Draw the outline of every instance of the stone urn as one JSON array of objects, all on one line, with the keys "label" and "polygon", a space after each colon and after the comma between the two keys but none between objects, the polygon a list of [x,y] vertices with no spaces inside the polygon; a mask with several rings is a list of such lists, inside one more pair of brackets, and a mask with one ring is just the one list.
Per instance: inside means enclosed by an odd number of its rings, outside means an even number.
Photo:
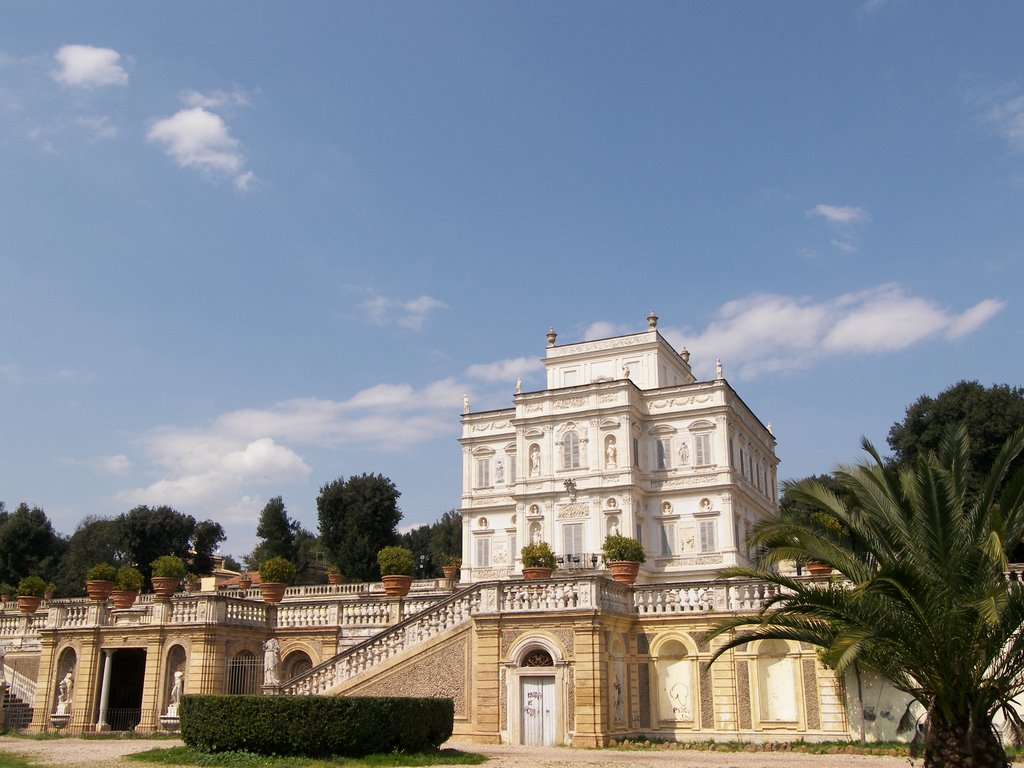
[{"label": "stone urn", "polygon": [[272,604],[281,602],[284,596],[287,584],[279,582],[261,582],[259,586],[262,598],[265,603]]},{"label": "stone urn", "polygon": [[138,592],[130,590],[120,590],[114,589],[111,594],[113,605],[115,609],[127,609],[133,606],[138,596]]},{"label": "stone urn", "polygon": [[251,587],[252,583],[251,577],[246,573],[239,577],[239,588],[242,590],[247,590]]},{"label": "stone urn", "polygon": [[390,597],[404,597],[410,592],[412,583],[412,577],[407,575],[395,574],[381,576],[385,594]]},{"label": "stone urn", "polygon": [[37,595],[19,595],[17,598],[18,607],[21,612],[25,614],[34,614],[38,609],[42,601],[42,597]]},{"label": "stone urn", "polygon": [[454,565],[444,565],[442,569],[445,579],[452,581],[457,579],[461,567]]},{"label": "stone urn", "polygon": [[340,572],[336,571],[327,571],[326,575],[328,584],[333,585],[338,585],[343,583],[343,576]]},{"label": "stone urn", "polygon": [[90,579],[86,581],[86,589],[89,600],[104,601],[110,597],[115,585],[113,581],[98,579]]},{"label": "stone urn", "polygon": [[531,566],[524,566],[522,569],[524,579],[546,579],[551,577],[554,569],[549,567]]},{"label": "stone urn", "polygon": [[612,561],[607,564],[614,582],[622,584],[631,585],[635,583],[639,570],[640,562],[636,561]]}]

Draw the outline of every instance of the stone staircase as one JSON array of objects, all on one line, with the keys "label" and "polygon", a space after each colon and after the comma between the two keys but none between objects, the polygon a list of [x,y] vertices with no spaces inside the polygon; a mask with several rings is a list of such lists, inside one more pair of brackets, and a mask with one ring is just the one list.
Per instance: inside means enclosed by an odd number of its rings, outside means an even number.
[{"label": "stone staircase", "polygon": [[33,715],[33,708],[26,702],[14,694],[5,690],[3,701],[3,709],[2,726],[5,731],[25,729],[31,723]]}]

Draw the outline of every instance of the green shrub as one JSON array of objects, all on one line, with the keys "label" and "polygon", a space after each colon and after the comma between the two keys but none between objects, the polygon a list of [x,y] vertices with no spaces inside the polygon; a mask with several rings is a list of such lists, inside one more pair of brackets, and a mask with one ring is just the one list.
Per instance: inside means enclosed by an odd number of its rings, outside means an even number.
[{"label": "green shrub", "polygon": [[31,575],[23,578],[19,583],[17,591],[17,596],[32,596],[43,597],[47,588],[46,582],[38,576]]},{"label": "green shrub", "polygon": [[549,545],[545,542],[541,542],[536,544],[529,544],[521,548],[521,557],[523,567],[531,567],[554,568],[556,563],[555,556]]},{"label": "green shrub", "polygon": [[0,594],[3,594],[9,596],[15,595],[16,590],[13,586],[5,582],[0,584]]},{"label": "green shrub", "polygon": [[116,586],[117,590],[136,592],[140,591],[143,585],[144,580],[140,571],[131,566],[124,566],[117,570],[116,581]]},{"label": "green shrub", "polygon": [[186,695],[182,697],[179,711],[181,735],[187,746],[206,752],[243,751],[266,755],[299,755],[318,757],[333,755],[358,756],[369,754],[436,750],[453,733],[454,703],[450,698],[296,696]]},{"label": "green shrub", "polygon": [[97,580],[115,582],[117,574],[117,569],[113,566],[107,563],[101,563],[93,566],[86,571],[86,580]]},{"label": "green shrub", "polygon": [[602,546],[603,555],[606,562],[621,561],[630,561],[644,563],[646,559],[643,547],[637,539],[617,534],[607,536]]},{"label": "green shrub", "polygon": [[442,566],[452,566],[457,568],[461,568],[462,564],[462,558],[458,556],[452,555],[445,555],[442,559]]},{"label": "green shrub", "polygon": [[290,584],[294,578],[295,574],[295,567],[291,562],[282,557],[273,557],[260,564],[259,569],[260,579],[262,583],[279,583]]},{"label": "green shrub", "polygon": [[186,573],[184,562],[181,558],[174,555],[164,555],[151,562],[150,565],[152,576],[183,579]]},{"label": "green shrub", "polygon": [[378,564],[382,576],[389,575],[400,575],[411,576],[413,571],[414,555],[409,549],[397,546],[390,546],[382,549],[377,553]]}]

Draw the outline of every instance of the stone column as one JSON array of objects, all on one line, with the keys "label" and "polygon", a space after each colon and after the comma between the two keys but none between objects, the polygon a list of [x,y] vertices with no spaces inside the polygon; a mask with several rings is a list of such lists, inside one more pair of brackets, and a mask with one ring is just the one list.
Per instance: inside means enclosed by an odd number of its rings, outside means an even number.
[{"label": "stone column", "polygon": [[101,685],[101,694],[99,710],[99,718],[96,724],[96,731],[110,731],[110,726],[107,720],[110,686],[110,682],[112,667],[112,658],[113,652],[109,650],[102,650],[104,658]]}]

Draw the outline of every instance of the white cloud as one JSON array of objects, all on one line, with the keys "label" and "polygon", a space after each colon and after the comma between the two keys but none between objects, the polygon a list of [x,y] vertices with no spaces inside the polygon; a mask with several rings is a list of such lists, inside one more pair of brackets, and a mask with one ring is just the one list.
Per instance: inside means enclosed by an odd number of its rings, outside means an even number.
[{"label": "white cloud", "polygon": [[208,109],[216,109],[235,106],[250,106],[249,96],[245,91],[236,87],[233,91],[216,90],[205,94],[194,90],[183,91],[180,95],[181,102],[188,107],[198,107]]},{"label": "white cloud", "polygon": [[126,455],[120,454],[119,455],[99,457],[98,464],[103,471],[115,474],[125,472],[133,466],[132,462]]},{"label": "white cloud", "polygon": [[585,328],[582,337],[584,341],[607,338],[628,334],[633,332],[634,330],[631,326],[619,324],[619,325],[606,321],[596,321]]},{"label": "white cloud", "polygon": [[90,132],[94,141],[103,140],[109,140],[117,137],[117,129],[108,116],[102,115],[94,115],[90,116],[84,116],[76,118],[76,123]]},{"label": "white cloud", "polygon": [[472,379],[490,382],[511,382],[519,378],[527,378],[540,373],[543,369],[543,364],[539,359],[531,357],[520,357],[496,361],[491,363],[470,365],[466,370],[466,376]]},{"label": "white cloud", "polygon": [[113,85],[127,86],[128,74],[120,65],[121,56],[116,50],[85,45],[65,45],[58,50],[55,57],[60,65],[60,69],[50,74],[58,82],[68,86],[92,88]]},{"label": "white cloud", "polygon": [[375,295],[358,305],[367,313],[370,320],[377,325],[386,326],[394,324],[410,330],[417,331],[421,330],[429,313],[435,310],[447,309],[448,305],[441,301],[427,295],[423,295],[411,300],[403,301],[389,297]]},{"label": "white cloud", "polygon": [[834,239],[830,242],[835,248],[845,253],[851,253],[856,252],[857,248],[855,244],[848,241]]},{"label": "white cloud", "polygon": [[1014,96],[990,107],[986,115],[987,120],[992,124],[997,134],[1007,141],[1012,150],[1019,153],[1024,153],[1024,96]]},{"label": "white cloud", "polygon": [[251,487],[305,480],[313,470],[298,452],[302,446],[331,447],[354,445],[381,451],[402,451],[420,443],[457,432],[462,388],[455,380],[445,379],[420,388],[404,385],[380,384],[356,393],[351,399],[341,401],[307,398],[287,400],[262,409],[244,409],[226,412],[204,427],[164,427],[153,430],[144,440],[145,450],[161,477],[147,486],[122,491],[117,498],[130,503],[207,504],[233,504],[240,494],[252,495]]},{"label": "white cloud", "polygon": [[686,345],[692,354],[691,363],[699,376],[710,377],[718,357],[741,378],[806,367],[816,360],[828,356],[883,353],[905,349],[924,340],[941,335],[948,339],[958,339],[977,330],[1005,306],[1002,300],[986,299],[960,313],[951,312],[926,299],[910,296],[898,285],[889,284],[824,300],[780,295],[756,294],[724,304],[704,331],[696,333],[666,328],[663,333],[678,349]]},{"label": "white cloud", "polygon": [[231,136],[229,129],[221,117],[200,107],[196,107],[179,111],[170,117],[155,121],[147,134],[147,139],[163,145],[167,153],[182,167],[195,168],[208,175],[234,178],[236,187],[243,190],[249,187],[253,179],[251,171],[245,171],[246,159],[241,151],[239,141]]},{"label": "white cloud", "polygon": [[830,223],[834,224],[843,225],[855,224],[865,221],[868,217],[867,211],[862,208],[850,206],[836,206],[824,204],[818,204],[807,212],[807,216],[815,216],[823,218]]}]

